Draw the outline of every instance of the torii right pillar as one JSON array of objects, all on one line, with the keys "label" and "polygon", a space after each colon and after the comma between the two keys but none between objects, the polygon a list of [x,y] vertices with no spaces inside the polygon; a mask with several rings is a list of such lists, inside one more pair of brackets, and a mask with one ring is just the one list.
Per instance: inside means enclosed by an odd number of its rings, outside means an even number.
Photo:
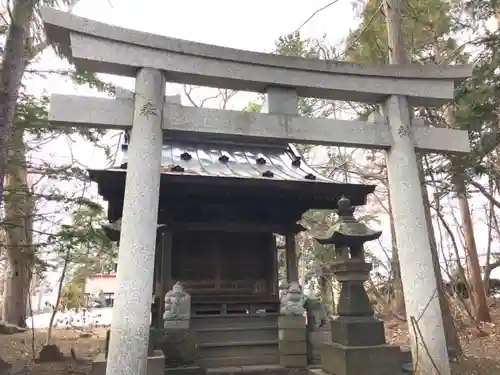
[{"label": "torii right pillar", "polygon": [[[417,158],[412,133],[411,120],[407,98],[399,96],[390,96],[383,107],[382,112],[389,125],[393,140],[392,147],[388,150],[386,159],[392,211],[395,224],[396,241],[400,249],[414,249],[418,251],[399,251],[399,258],[405,298],[410,336],[413,341],[412,348],[421,352],[413,353],[415,361],[421,360],[421,369],[415,369],[416,374],[432,375],[437,374],[446,375],[450,374],[449,362],[442,314],[439,302],[437,281],[435,277],[431,245],[422,198],[422,190],[426,187],[421,185],[418,169]],[[423,353],[432,353],[435,358],[431,358]],[[410,315],[416,311],[420,312],[419,316]],[[426,322],[422,325],[422,316]]]}]

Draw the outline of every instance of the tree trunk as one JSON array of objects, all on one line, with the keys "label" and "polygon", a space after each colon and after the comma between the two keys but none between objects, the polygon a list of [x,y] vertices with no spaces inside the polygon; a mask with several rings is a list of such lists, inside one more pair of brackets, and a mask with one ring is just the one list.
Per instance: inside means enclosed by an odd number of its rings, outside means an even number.
[{"label": "tree trunk", "polygon": [[468,265],[469,277],[469,283],[471,287],[471,294],[470,298],[474,301],[473,305],[475,309],[474,314],[478,321],[491,322],[491,318],[484,289],[481,275],[481,271],[474,234],[474,229],[470,214],[469,202],[467,197],[465,184],[461,178],[458,175],[455,180],[455,184],[457,191],[457,198],[459,202],[459,207],[462,220],[462,229],[464,234],[466,257]]},{"label": "tree trunk", "polygon": [[399,261],[398,249],[396,239],[394,218],[393,217],[390,196],[390,192],[388,188],[388,202],[390,227],[391,233],[392,255],[391,262],[391,266],[393,277],[393,281],[392,285],[393,293],[392,303],[391,303],[393,311],[399,315],[404,317],[406,313],[403,289]]},{"label": "tree trunk", "polygon": [[30,24],[34,14],[35,6],[39,0],[16,0],[13,2],[12,15],[12,19],[8,29],[4,47],[4,52],[0,74],[0,203],[3,199],[5,170],[7,165],[7,151],[13,127],[13,121],[15,112],[15,108],[19,93],[25,68],[27,63],[26,59],[27,57],[26,52],[29,48],[30,28]]},{"label": "tree trunk", "polygon": [[3,321],[23,327],[26,327],[27,305],[27,298],[29,295],[29,289],[31,274],[31,266],[32,262],[26,257],[23,252],[9,252],[8,260],[9,264],[5,286],[4,315]]},{"label": "tree trunk", "polygon": [[436,279],[437,293],[441,310],[447,347],[450,357],[456,357],[462,353],[462,349],[458,335],[444,290],[444,284],[442,279],[442,275],[440,267],[440,263],[430,208],[430,204],[428,194],[425,183],[425,172],[423,166],[423,161],[422,157],[419,157],[418,162],[419,174],[420,180],[424,186],[422,190],[422,201],[424,208],[426,222],[428,229],[431,252],[433,260],[434,274]]},{"label": "tree trunk", "polygon": [[500,267],[500,260],[498,259],[491,263],[491,250],[493,237],[493,233],[490,233],[494,230],[500,238],[500,229],[497,218],[493,210],[492,206],[490,206],[490,221],[489,232],[490,232],[488,240],[487,257],[486,264],[484,268],[483,282],[485,290],[485,294],[488,296],[490,293],[490,280],[492,271],[499,267]]},{"label": "tree trunk", "polygon": [[[493,203],[489,201],[488,210],[488,221],[487,219],[488,227],[488,232],[485,265],[483,268],[483,285],[484,291],[486,296],[488,296],[490,292],[490,284],[491,270],[490,266],[491,260],[491,254],[493,239],[492,235],[493,233],[493,224],[495,216],[494,207]],[[490,177],[489,186],[490,184],[490,193],[493,189],[493,182]]]},{"label": "tree trunk", "polygon": [[26,321],[27,303],[31,281],[32,268],[34,263],[34,251],[32,241],[32,236],[34,201],[27,184],[27,175],[25,149],[23,139],[23,129],[14,129],[11,139],[11,143],[8,152],[8,161],[5,179],[5,220],[4,225],[6,236],[6,246],[8,261],[8,269],[5,288],[4,320],[10,323],[24,326]]},{"label": "tree trunk", "polygon": [[[15,0],[13,4],[11,22],[9,26],[5,43],[0,76],[0,202],[4,201],[4,183],[10,187],[17,182],[15,176],[10,176],[6,168],[11,155],[10,146],[12,133],[15,108],[26,64],[25,55],[28,46],[30,22],[34,14],[36,0]],[[4,320],[10,323],[25,326],[27,298],[29,294],[29,288],[31,275],[32,257],[20,250],[17,245],[24,242],[20,239],[28,237],[20,233],[24,228],[16,226],[16,222],[23,220],[15,208],[17,199],[11,195],[10,199],[5,198],[5,222],[8,268],[5,283],[4,302],[2,314]]]}]

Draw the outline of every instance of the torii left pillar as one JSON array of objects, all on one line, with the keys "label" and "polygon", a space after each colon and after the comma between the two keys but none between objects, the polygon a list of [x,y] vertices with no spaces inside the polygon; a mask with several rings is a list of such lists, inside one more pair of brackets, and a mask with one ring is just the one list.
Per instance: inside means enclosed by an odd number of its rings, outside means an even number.
[{"label": "torii left pillar", "polygon": [[128,149],[128,160],[118,260],[117,288],[112,315],[111,334],[107,360],[106,375],[146,375],[153,277],[159,197],[162,137],[162,115],[165,90],[165,80],[162,72],[144,67],[136,75],[133,122],[130,145]]}]

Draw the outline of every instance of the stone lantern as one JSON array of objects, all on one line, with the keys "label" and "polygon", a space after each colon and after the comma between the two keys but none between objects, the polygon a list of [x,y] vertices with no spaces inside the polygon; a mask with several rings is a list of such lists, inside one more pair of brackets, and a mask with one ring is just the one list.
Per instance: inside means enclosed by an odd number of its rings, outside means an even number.
[{"label": "stone lantern", "polygon": [[323,237],[315,237],[316,241],[324,245],[333,245],[335,249],[335,259],[332,265],[332,272],[341,285],[340,294],[337,310],[338,315],[330,320],[332,342],[323,344],[321,351],[321,359],[322,371],[330,374],[345,375],[364,373],[370,368],[370,374],[397,374],[401,372],[400,351],[399,347],[391,346],[386,344],[383,322],[376,318],[363,283],[368,280],[372,265],[365,261],[364,250],[364,243],[379,238],[383,232],[374,230],[354,218],[354,210],[349,199],[344,197],[339,200],[337,213],[339,218]]}]

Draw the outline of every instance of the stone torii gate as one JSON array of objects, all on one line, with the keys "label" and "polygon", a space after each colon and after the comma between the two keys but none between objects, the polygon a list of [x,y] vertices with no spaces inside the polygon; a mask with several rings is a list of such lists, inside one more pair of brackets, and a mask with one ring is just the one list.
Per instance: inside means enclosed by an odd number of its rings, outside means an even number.
[{"label": "stone torii gate", "polygon": [[[469,153],[469,140],[466,132],[447,129],[412,126],[409,106],[440,106],[453,100],[454,82],[469,76],[473,69],[469,66],[366,66],[330,61],[279,56],[220,47],[170,38],[116,27],[50,9],[43,9],[42,15],[48,37],[80,69],[135,78],[135,97],[108,99],[53,95],[50,104],[50,121],[69,126],[131,129],[131,134],[119,254],[118,290],[113,311],[113,323],[106,375],[131,375],[144,374],[146,364],[160,175],[162,132],[172,136],[186,132],[193,137],[256,140],[263,143],[283,143],[290,142],[357,147],[386,150],[389,182],[408,318],[418,319],[421,337],[411,330],[414,354],[418,353],[422,373],[446,375],[450,372],[427,227],[417,166],[416,151]],[[268,95],[268,114],[186,107],[164,102],[165,81],[263,93]],[[297,111],[297,96],[381,104],[383,114],[374,122],[350,121],[299,117]]]}]

